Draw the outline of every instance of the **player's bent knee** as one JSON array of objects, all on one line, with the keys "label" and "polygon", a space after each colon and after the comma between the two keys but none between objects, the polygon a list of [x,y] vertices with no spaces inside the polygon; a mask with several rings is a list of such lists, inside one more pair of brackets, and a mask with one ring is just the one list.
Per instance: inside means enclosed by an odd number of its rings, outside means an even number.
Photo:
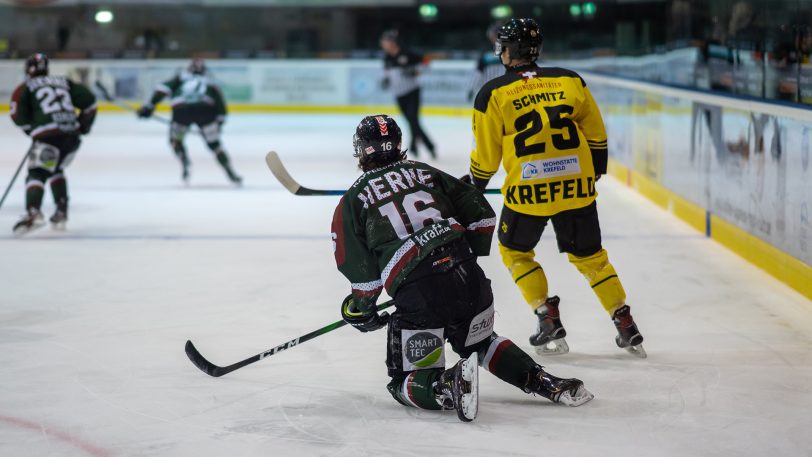
[{"label": "player's bent knee", "polygon": [[387,389],[394,399],[402,405],[421,409],[438,410],[442,409],[441,405],[437,402],[434,390],[434,384],[439,378],[443,370],[439,368],[434,369],[418,370],[393,376],[391,380],[387,385]]}]

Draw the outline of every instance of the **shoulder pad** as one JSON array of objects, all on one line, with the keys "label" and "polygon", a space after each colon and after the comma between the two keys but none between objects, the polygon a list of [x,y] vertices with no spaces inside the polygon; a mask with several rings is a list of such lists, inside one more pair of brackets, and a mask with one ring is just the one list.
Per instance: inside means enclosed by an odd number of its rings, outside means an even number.
[{"label": "shoulder pad", "polygon": [[538,77],[548,77],[552,78],[557,77],[567,77],[578,78],[581,82],[585,88],[586,84],[582,77],[576,72],[572,70],[567,69],[558,67],[539,67],[537,71]]},{"label": "shoulder pad", "polygon": [[500,76],[489,81],[482,87],[475,98],[474,107],[477,110],[484,113],[486,110],[493,92],[497,89],[522,79],[517,73],[509,72],[504,75]]}]

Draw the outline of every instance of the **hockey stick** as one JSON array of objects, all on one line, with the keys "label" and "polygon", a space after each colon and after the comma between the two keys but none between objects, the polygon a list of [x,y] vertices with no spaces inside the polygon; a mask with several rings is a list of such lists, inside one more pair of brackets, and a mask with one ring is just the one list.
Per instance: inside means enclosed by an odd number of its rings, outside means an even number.
[{"label": "hockey stick", "polygon": [[[241,361],[224,367],[218,366],[210,362],[198,351],[190,340],[187,340],[185,347],[185,352],[193,364],[203,372],[213,377],[219,377],[243,367],[293,347],[344,326],[346,322],[342,320],[333,323],[314,331],[286,342]],[[395,301],[391,300],[378,305],[376,310],[380,311],[393,305]],[[385,312],[382,317],[387,315]]]},{"label": "hockey stick", "polygon": [[16,180],[29,154],[28,150],[24,155],[22,160],[16,170],[5,191],[3,195],[0,199],[0,208],[1,208],[14,183]]},{"label": "hockey stick", "polygon": [[[282,163],[278,155],[275,151],[270,151],[266,156],[266,163],[269,169],[281,184],[289,191],[295,195],[304,196],[320,196],[331,195],[342,196],[346,191],[342,190],[314,189],[302,186],[292,177]],[[500,194],[500,189],[485,189],[484,194]]]},{"label": "hockey stick", "polygon": [[[122,102],[116,101],[104,85],[100,81],[96,81],[95,85],[100,94],[105,101],[119,107],[132,112],[137,112],[138,110],[128,104]],[[171,120],[160,116],[153,115],[149,117],[165,124],[169,124]]]}]

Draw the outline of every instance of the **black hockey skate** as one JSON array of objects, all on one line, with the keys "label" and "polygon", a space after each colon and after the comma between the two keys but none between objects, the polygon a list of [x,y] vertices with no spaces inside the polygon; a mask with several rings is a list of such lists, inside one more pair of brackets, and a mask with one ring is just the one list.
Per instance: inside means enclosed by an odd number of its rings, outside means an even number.
[{"label": "black hockey skate", "polygon": [[191,165],[187,157],[185,155],[181,157],[182,173],[182,179],[184,183],[188,183],[189,182]]},{"label": "black hockey skate", "polygon": [[624,305],[615,312],[613,316],[613,322],[619,334],[614,338],[617,346],[626,350],[630,353],[641,358],[646,358],[647,354],[642,345],[643,341],[643,337],[640,333],[630,313],[630,309],[628,305]]},{"label": "black hockey skate", "polygon": [[242,177],[236,174],[230,166],[229,166],[225,168],[226,173],[229,179],[234,185],[238,186],[238,187],[242,185]]},{"label": "black hockey skate", "polygon": [[469,422],[476,418],[478,410],[478,354],[475,352],[466,359],[461,359],[455,366],[444,371],[435,387],[438,392],[438,401],[447,409],[452,409],[456,410],[459,420]]},{"label": "black hockey skate", "polygon": [[593,399],[594,395],[585,388],[582,381],[574,378],[570,379],[563,379],[552,375],[544,371],[543,367],[537,365],[531,372],[527,384],[524,388],[525,392],[541,395],[555,403],[561,403],[568,406],[577,407]]},{"label": "black hockey skate", "polygon": [[45,224],[43,215],[38,209],[29,207],[28,214],[15,224],[13,228],[13,233],[17,236],[21,236],[44,225]]},{"label": "black hockey skate", "polygon": [[564,338],[566,335],[566,331],[560,320],[558,307],[560,300],[557,296],[548,297],[543,305],[538,308],[535,312],[539,320],[537,333],[532,335],[529,340],[531,345],[535,347],[538,354],[543,355],[554,355],[565,354],[569,352],[569,348]]},{"label": "black hockey skate", "polygon": [[50,217],[49,221],[50,221],[53,230],[63,231],[66,229],[67,215],[67,211],[62,209],[57,209],[54,214]]}]

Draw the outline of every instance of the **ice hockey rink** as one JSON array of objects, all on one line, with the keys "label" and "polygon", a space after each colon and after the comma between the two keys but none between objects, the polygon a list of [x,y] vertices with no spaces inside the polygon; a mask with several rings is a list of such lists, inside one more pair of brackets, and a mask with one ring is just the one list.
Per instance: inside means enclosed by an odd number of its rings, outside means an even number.
[{"label": "ice hockey rink", "polygon": [[[103,111],[68,172],[72,211],[66,233],[45,227],[18,240],[10,230],[23,211],[23,173],[0,213],[0,456],[540,456],[675,456],[812,456],[812,302],[607,176],[597,185],[604,244],[623,281],[650,357],[641,361],[614,346],[615,329],[586,282],[558,251],[548,230],[538,251],[555,293],[562,297],[562,319],[568,330],[569,355],[536,359],[555,375],[581,378],[597,398],[580,408],[568,408],[528,395],[481,371],[479,418],[466,425],[451,412],[420,411],[399,406],[386,391],[385,331],[365,335],[346,327],[219,378],[208,377],[190,363],[183,350],[187,338],[213,363],[230,364],[339,319],[339,305],[350,288],[333,263],[329,226],[337,197],[296,197],[285,191],[264,166],[264,153],[276,149],[293,176],[310,187],[345,188],[358,176],[350,141],[360,115],[232,115],[225,127],[224,143],[246,183],[233,189],[198,137],[187,138],[193,167],[190,185],[181,185],[179,167],[169,150],[165,125]],[[536,323],[500,261],[495,245],[491,256],[480,260],[495,289],[498,331],[529,351],[527,337]],[[432,164],[457,176],[466,172],[471,130],[468,117],[427,117],[424,121],[442,156]],[[0,121],[0,182],[5,187],[30,141],[4,115]],[[54,209],[48,192],[45,206],[46,216]],[[498,211],[501,197],[490,199]]]}]

